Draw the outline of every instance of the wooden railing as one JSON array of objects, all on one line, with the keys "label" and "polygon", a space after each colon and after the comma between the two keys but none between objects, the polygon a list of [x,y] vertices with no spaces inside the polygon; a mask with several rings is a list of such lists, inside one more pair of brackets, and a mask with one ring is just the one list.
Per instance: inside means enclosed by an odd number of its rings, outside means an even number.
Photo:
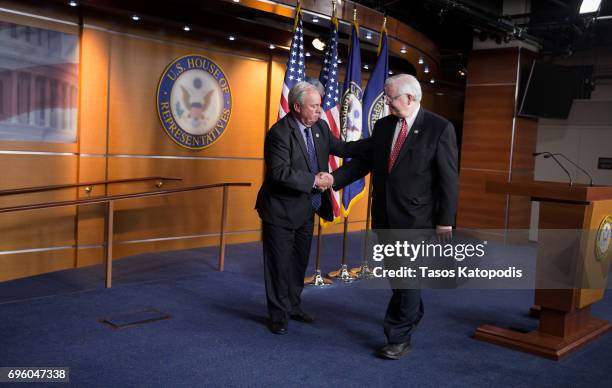
[{"label": "wooden railing", "polygon": [[157,181],[155,187],[159,187],[163,186],[163,182],[171,180],[177,181],[182,180],[182,178],[170,177],[164,177],[157,176],[153,177],[133,178],[87,182],[82,182],[71,184],[50,185],[15,189],[0,190],[0,196],[23,194],[57,190],[81,187],[86,187],[86,192],[91,192],[93,187],[93,186],[105,184],[126,183],[148,181],[153,180]]},{"label": "wooden railing", "polygon": [[[221,223],[218,268],[220,272],[224,270],[225,247],[226,241],[225,235],[227,220],[228,189],[232,186],[251,186],[251,183],[241,182],[236,183],[220,183],[168,189],[135,193],[84,198],[82,199],[31,204],[0,208],[0,213],[4,213],[69,206],[106,203],[105,230],[105,272],[106,276],[105,285],[108,289],[112,287],[112,257],[113,235],[114,202],[120,200],[158,196],[191,191],[223,187],[222,200]],[[144,180],[151,180],[149,179],[139,178],[136,180],[122,180],[120,182]],[[26,191],[34,188],[16,189],[17,190],[27,190],[23,192],[33,192],[35,191]],[[61,185],[66,187],[61,188],[69,188],[71,185]],[[46,191],[39,187],[37,191]],[[175,180],[181,179],[179,178],[168,178]],[[79,184],[72,187],[83,186]],[[111,183],[118,183],[118,181],[114,181]]]}]

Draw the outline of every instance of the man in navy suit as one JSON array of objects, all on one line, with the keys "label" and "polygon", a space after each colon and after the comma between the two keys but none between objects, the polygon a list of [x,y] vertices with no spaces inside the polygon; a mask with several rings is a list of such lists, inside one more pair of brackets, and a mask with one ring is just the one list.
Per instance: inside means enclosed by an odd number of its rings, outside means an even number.
[{"label": "man in navy suit", "polygon": [[271,127],[265,138],[264,153],[266,172],[264,180],[257,197],[256,208],[262,221],[262,233],[264,257],[264,268],[267,302],[271,331],[276,334],[286,334],[288,318],[309,323],[313,323],[313,318],[301,309],[301,294],[304,284],[304,278],[310,252],[315,211],[323,219],[334,220],[330,192],[325,190],[331,186],[331,175],[318,174],[328,172],[328,160],[330,154],[342,157],[356,155],[360,151],[360,142],[344,143],[332,135],[326,122],[320,119],[321,111],[321,96],[315,86],[301,81],[291,89],[288,95],[288,101],[291,112]]},{"label": "man in navy suit", "polygon": [[[372,228],[381,231],[393,229],[435,229],[438,236],[446,238],[450,236],[455,219],[458,193],[458,170],[456,134],[453,125],[447,120],[421,107],[420,102],[422,94],[418,80],[411,75],[401,74],[387,79],[385,83],[385,98],[391,114],[376,121],[371,138],[366,139],[369,149],[363,155],[350,161],[332,173],[334,180],[333,187],[338,189],[371,172],[373,185],[372,200]],[[410,289],[410,285],[402,288],[401,283],[391,282],[393,292],[384,320],[384,329],[388,343],[377,352],[382,358],[399,359],[410,350],[411,335],[424,313],[420,289]],[[385,238],[385,233],[378,233],[379,237]]]}]

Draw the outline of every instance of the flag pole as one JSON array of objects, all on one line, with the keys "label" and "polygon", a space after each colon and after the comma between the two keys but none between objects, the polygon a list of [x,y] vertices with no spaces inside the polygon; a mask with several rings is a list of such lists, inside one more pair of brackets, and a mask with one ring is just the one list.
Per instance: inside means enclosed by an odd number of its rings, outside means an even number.
[{"label": "flag pole", "polygon": [[[368,258],[370,234],[370,229],[372,193],[372,176],[370,175],[367,194],[367,209],[364,236],[362,263],[360,267],[351,269],[351,273],[357,276],[358,279],[364,279],[371,278],[373,275],[368,265]],[[384,34],[386,34],[387,17],[383,17],[383,24],[381,30],[381,38],[378,47],[378,54],[380,60],[383,42]],[[378,61],[375,71],[379,64]],[[386,68],[385,70],[385,78],[386,76]]]},{"label": "flag pole", "polygon": [[317,242],[316,249],[315,270],[315,274],[312,276],[304,278],[304,283],[319,287],[324,286],[329,286],[332,282],[331,280],[323,277],[321,273],[320,264],[321,242],[322,232],[322,228],[320,219],[318,223]]},{"label": "flag pole", "polygon": [[[349,219],[348,214],[345,214],[344,221],[343,236],[341,265],[339,270],[328,273],[328,277],[337,279],[346,283],[350,283],[356,279],[355,275],[351,274],[348,269],[347,265],[348,237],[348,227]],[[354,8],[353,13],[353,23],[357,26],[357,10],[358,9]],[[334,11],[335,11],[335,1],[332,2]],[[358,31],[358,28],[355,30]]]},{"label": "flag pole", "polygon": [[368,186],[367,209],[364,234],[364,243],[363,250],[362,263],[360,267],[354,268],[351,269],[351,273],[359,279],[364,279],[371,278],[373,275],[368,265],[369,238],[371,205],[372,181],[371,175]]}]

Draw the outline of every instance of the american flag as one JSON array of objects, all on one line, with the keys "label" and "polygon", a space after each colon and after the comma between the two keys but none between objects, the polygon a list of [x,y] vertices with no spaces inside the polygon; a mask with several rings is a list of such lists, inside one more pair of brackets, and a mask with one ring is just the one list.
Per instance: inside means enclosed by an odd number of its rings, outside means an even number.
[{"label": "american flag", "polygon": [[303,39],[303,30],[302,21],[301,4],[300,2],[296,10],[296,15],[294,25],[294,33],[291,44],[289,56],[286,67],[286,71],[284,79],[279,109],[279,119],[283,118],[290,110],[288,103],[288,95],[291,88],[297,83],[305,80],[305,61]]},{"label": "american flag", "polygon": [[[327,122],[331,130],[333,136],[340,139],[339,105],[340,101],[338,81],[338,56],[337,52],[338,38],[338,26],[337,18],[334,16],[331,21],[330,30],[330,37],[328,41],[326,54],[325,54],[319,79],[324,86],[325,92],[322,103],[323,114],[321,118]],[[332,191],[331,199],[334,219],[331,223],[339,222],[341,217],[340,196],[339,192]],[[330,154],[328,163],[330,172],[336,170],[340,165],[340,159]],[[324,225],[328,222],[322,221]]]}]

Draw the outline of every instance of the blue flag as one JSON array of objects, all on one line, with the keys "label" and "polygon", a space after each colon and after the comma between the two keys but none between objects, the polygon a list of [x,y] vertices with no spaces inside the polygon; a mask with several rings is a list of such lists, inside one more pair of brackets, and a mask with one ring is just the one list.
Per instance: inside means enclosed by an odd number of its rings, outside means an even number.
[{"label": "blue flag", "polygon": [[[354,141],[362,138],[362,124],[363,120],[362,109],[362,100],[363,94],[361,84],[361,69],[360,48],[358,32],[358,24],[354,22],[352,28],[351,43],[347,65],[347,69],[340,109],[341,134],[344,141]],[[342,201],[344,217],[347,217],[353,204],[365,193],[365,179],[363,178],[352,183],[344,188]]]},{"label": "blue flag", "polygon": [[362,137],[365,138],[371,136],[374,125],[377,120],[385,116],[389,113],[383,97],[384,91],[384,84],[388,74],[388,59],[387,36],[386,28],[383,27],[379,45],[377,62],[365,89],[363,97],[363,112]]}]

